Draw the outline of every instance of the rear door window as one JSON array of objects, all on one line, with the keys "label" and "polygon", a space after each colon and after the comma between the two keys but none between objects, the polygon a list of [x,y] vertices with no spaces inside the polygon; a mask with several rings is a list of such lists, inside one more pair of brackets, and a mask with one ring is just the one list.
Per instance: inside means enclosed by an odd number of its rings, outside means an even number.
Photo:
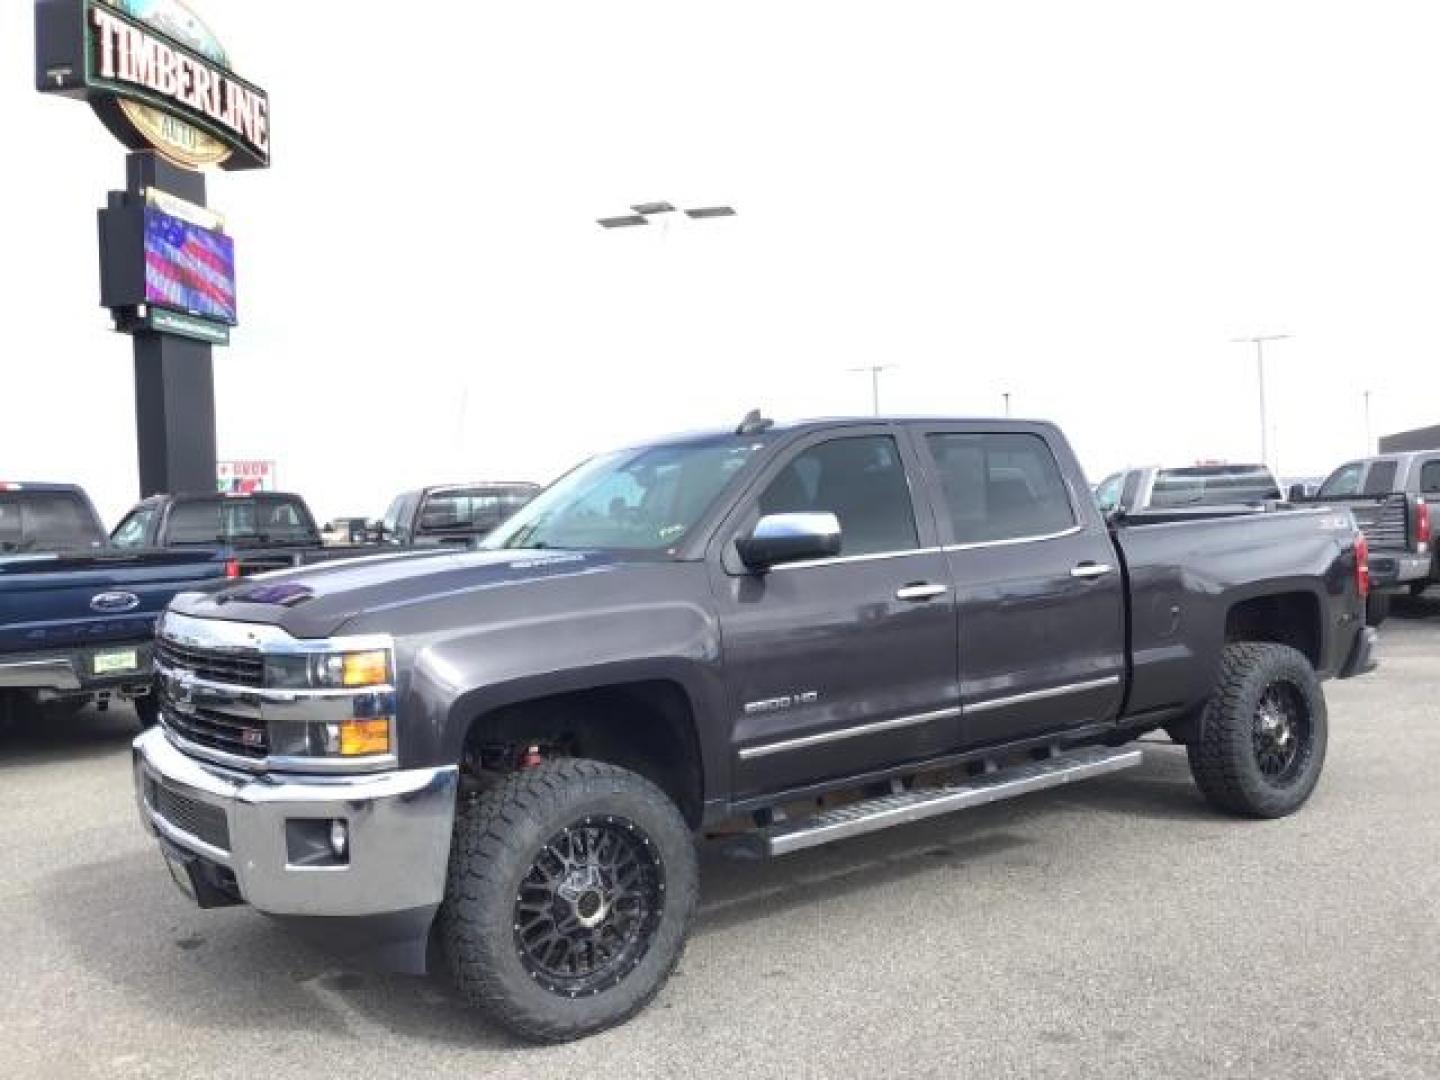
[{"label": "rear door window", "polygon": [[1026,433],[959,433],[927,435],[929,448],[937,468],[955,542],[961,544],[1044,537],[1063,532],[1076,524],[1076,517],[1059,466],[1048,445],[1039,436]]},{"label": "rear door window", "polygon": [[1395,479],[1398,465],[1392,460],[1378,460],[1371,463],[1369,471],[1365,478],[1362,490],[1363,496],[1375,496],[1391,494],[1395,489]]},{"label": "rear door window", "polygon": [[1419,484],[1421,493],[1428,495],[1440,495],[1440,458],[1425,462],[1421,467]]}]

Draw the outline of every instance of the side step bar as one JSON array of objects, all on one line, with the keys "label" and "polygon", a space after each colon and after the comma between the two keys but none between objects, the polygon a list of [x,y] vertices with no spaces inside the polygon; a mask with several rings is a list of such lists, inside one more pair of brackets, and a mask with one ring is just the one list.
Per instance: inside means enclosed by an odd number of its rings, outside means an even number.
[{"label": "side step bar", "polygon": [[838,807],[804,819],[778,823],[748,835],[748,845],[758,845],[760,855],[778,856],[835,841],[1110,773],[1141,764],[1142,752],[1138,749],[1094,747],[1067,752],[1045,759],[970,778],[950,786],[904,791]]}]

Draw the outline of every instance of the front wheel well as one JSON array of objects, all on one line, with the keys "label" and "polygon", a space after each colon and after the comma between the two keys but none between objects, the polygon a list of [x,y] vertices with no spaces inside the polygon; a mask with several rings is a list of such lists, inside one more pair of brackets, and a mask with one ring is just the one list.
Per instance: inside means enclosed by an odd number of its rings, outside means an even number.
[{"label": "front wheel well", "polygon": [[1290,592],[1253,597],[1235,604],[1226,615],[1225,640],[1226,645],[1251,642],[1287,645],[1303,654],[1317,671],[1322,665],[1322,621],[1319,601],[1312,593]]},{"label": "front wheel well", "polygon": [[704,794],[700,752],[690,697],[679,684],[666,680],[649,680],[568,692],[507,704],[476,716],[468,726],[461,768],[471,780],[486,784],[499,775],[523,766],[532,746],[542,758],[556,755],[608,762],[644,776],[665,792],[693,828],[700,824]]}]

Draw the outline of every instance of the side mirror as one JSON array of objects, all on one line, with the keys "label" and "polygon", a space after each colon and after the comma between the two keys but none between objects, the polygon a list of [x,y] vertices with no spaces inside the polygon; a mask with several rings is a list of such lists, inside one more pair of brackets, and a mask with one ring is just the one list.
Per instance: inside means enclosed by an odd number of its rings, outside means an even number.
[{"label": "side mirror", "polygon": [[1308,498],[1305,485],[1298,483],[1291,485],[1288,490],[1288,501],[1293,502],[1303,502]]},{"label": "side mirror", "polygon": [[743,564],[752,571],[761,573],[779,564],[838,556],[841,551],[841,527],[836,515],[828,512],[768,514],[759,520],[750,534],[737,540],[737,551]]}]

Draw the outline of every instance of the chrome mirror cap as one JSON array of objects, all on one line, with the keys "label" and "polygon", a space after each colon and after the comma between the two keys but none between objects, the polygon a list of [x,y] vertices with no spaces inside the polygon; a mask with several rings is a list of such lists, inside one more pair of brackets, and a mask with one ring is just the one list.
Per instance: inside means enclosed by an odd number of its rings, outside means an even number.
[{"label": "chrome mirror cap", "polygon": [[828,512],[799,512],[766,515],[761,517],[750,534],[737,542],[737,549],[744,566],[753,571],[762,572],[778,564],[839,556],[842,545],[841,525],[835,514]]}]

